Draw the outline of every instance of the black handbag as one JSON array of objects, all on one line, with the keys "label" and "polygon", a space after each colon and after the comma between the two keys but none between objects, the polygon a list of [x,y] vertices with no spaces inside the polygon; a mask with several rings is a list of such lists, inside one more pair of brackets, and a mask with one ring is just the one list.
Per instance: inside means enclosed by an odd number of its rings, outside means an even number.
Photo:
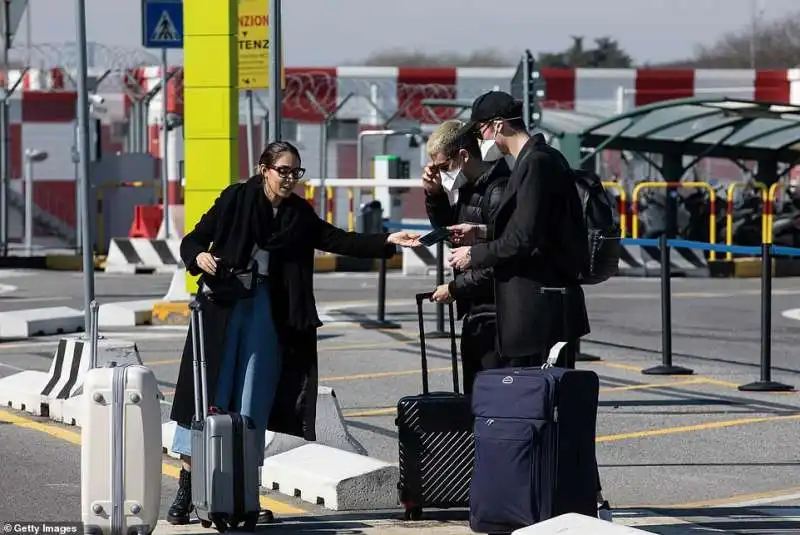
[{"label": "black handbag", "polygon": [[256,288],[258,263],[252,262],[249,268],[237,269],[225,265],[222,261],[218,261],[216,275],[203,274],[200,280],[202,295],[215,302],[225,303],[254,297]]}]

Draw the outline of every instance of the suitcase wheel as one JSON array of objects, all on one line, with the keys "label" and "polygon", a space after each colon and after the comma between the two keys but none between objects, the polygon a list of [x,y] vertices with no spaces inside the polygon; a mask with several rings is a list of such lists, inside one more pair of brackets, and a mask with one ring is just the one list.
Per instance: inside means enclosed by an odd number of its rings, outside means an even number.
[{"label": "suitcase wheel", "polygon": [[212,522],[210,521],[202,520],[201,522],[201,526],[206,529],[210,528],[212,526]]},{"label": "suitcase wheel", "polygon": [[422,506],[407,506],[405,510],[404,516],[404,520],[408,521],[410,520],[414,521],[418,521],[422,519]]}]

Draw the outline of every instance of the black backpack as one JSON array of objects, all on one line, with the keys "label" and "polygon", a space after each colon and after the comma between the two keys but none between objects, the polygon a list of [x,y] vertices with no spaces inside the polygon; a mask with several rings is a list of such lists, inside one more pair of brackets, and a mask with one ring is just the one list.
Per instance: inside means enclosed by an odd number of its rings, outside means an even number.
[{"label": "black backpack", "polygon": [[583,210],[585,223],[588,234],[589,260],[588,265],[584,268],[580,282],[583,285],[594,285],[604,282],[617,274],[621,250],[621,230],[617,218],[613,200],[604,187],[600,178],[596,173],[581,169],[571,169],[574,178]]}]

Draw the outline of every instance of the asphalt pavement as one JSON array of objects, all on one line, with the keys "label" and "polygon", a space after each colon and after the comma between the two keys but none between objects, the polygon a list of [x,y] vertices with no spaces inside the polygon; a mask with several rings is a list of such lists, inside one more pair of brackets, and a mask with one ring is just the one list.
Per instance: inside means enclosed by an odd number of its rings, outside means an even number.
[{"label": "asphalt pavement", "polygon": [[[641,369],[660,363],[662,330],[658,280],[616,279],[586,290],[592,329],[582,346],[583,352],[603,358],[598,362],[581,362],[579,366],[596,371],[601,379],[601,403],[598,419],[598,455],[603,485],[620,522],[638,525],[652,533],[698,533],[711,528],[731,533],[796,533],[800,531],[800,464],[794,444],[800,443],[800,393],[779,394],[740,392],[736,386],[759,378],[760,326],[759,280],[681,279],[673,280],[673,362],[694,369],[693,376],[643,376]],[[325,274],[315,279],[318,308],[336,321],[320,330],[320,384],[334,387],[350,430],[372,456],[394,463],[398,460],[394,412],[399,397],[420,392],[419,349],[413,293],[433,289],[433,278],[404,278],[391,273],[387,285],[387,319],[400,323],[400,328],[379,331],[359,328],[359,323],[376,318],[376,274]],[[14,519],[44,518],[36,512],[49,505],[56,518],[75,518],[79,511],[79,447],[65,438],[10,422],[0,413],[0,480],[13,483],[0,500],[0,521],[10,513]],[[82,304],[80,273],[0,272],[0,310]],[[798,307],[800,292],[797,279],[775,279],[773,309],[773,379],[800,386],[800,353],[796,352],[798,321],[782,317],[781,311]],[[104,336],[136,340],[142,360],[156,372],[165,396],[171,397],[186,328],[170,326],[103,332]],[[290,498],[273,496],[307,512],[301,515],[279,515],[284,532],[392,533],[397,527],[392,513],[336,515]],[[99,303],[163,296],[169,284],[169,276],[126,276],[98,274],[96,287]],[[0,344],[0,377],[24,369],[48,369],[58,337],[47,337]],[[447,340],[430,340],[431,389],[450,390],[449,349]],[[466,533],[462,516],[459,521],[438,523],[429,533]],[[436,330],[434,305],[426,306],[426,330]],[[174,479],[165,477],[165,508],[174,492]],[[55,426],[77,435],[79,429]],[[182,532],[204,532],[194,526]]]}]

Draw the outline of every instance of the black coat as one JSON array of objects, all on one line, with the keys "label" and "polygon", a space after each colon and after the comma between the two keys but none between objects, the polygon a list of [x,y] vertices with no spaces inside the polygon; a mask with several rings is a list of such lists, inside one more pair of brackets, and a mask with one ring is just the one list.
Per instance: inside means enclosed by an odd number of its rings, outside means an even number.
[{"label": "black coat", "polygon": [[[270,254],[269,277],[273,313],[282,354],[281,376],[268,427],[271,431],[284,433],[316,441],[315,426],[318,379],[317,350],[317,328],[322,325],[316,310],[313,283],[315,249],[342,255],[366,258],[389,258],[395,254],[395,246],[386,243],[388,234],[360,234],[344,231],[329,224],[318,217],[309,203],[295,194],[281,201],[275,220],[276,226],[290,220],[296,231],[291,247]],[[241,266],[248,259],[254,243],[242,229],[247,195],[263,195],[259,177],[254,177],[245,183],[234,184],[225,189],[191,232],[186,235],[181,244],[181,255],[188,272],[194,276],[202,273],[194,262],[198,254],[207,251],[233,265]],[[213,400],[231,307],[200,298],[203,303],[205,341],[209,400]],[[182,425],[189,425],[194,414],[193,355],[191,333],[188,333],[182,357],[171,414],[172,419]]]},{"label": "black coat", "polygon": [[[460,188],[457,202],[451,206],[447,193],[442,190],[426,195],[425,200],[426,210],[433,227],[443,227],[463,223],[469,223],[485,225],[491,230],[493,215],[499,207],[510,172],[505,159],[500,159],[489,167],[485,173],[473,182],[466,184]],[[495,312],[494,282],[491,268],[481,269],[455,270],[453,279],[449,284],[450,295],[455,299],[459,317],[463,317],[467,313]]]},{"label": "black coat", "polygon": [[[505,358],[525,357],[546,352],[558,340],[576,340],[590,332],[583,291],[577,280],[588,254],[587,234],[580,201],[572,175],[563,156],[547,144],[543,136],[535,135],[527,142],[518,156],[495,219],[493,241],[473,246],[471,250],[471,267],[476,268],[494,267],[498,338],[500,354]],[[542,286],[569,288],[565,311],[559,294],[541,294]]]}]

